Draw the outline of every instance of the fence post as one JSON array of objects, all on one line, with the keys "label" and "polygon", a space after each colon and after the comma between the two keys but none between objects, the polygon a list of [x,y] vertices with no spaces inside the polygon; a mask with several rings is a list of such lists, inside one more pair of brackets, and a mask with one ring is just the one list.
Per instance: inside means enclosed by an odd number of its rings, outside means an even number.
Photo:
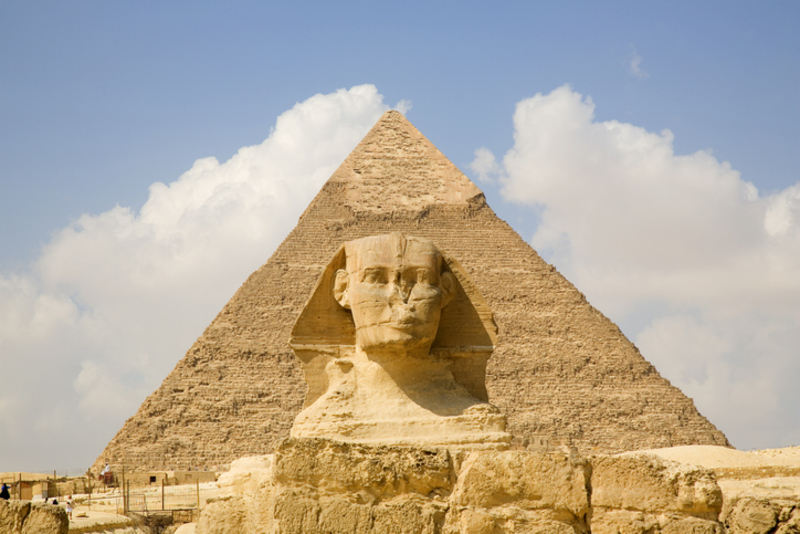
[{"label": "fence post", "polygon": [[200,498],[199,479],[199,475],[197,478],[196,484],[197,504],[198,515],[199,515],[200,509]]},{"label": "fence post", "polygon": [[163,512],[165,508],[164,497],[164,478],[162,478],[161,481],[161,509]]}]

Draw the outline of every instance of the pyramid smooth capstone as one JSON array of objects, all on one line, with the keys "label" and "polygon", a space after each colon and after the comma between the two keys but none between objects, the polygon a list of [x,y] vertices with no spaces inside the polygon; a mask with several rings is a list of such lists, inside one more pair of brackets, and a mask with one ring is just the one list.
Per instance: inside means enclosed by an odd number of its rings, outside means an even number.
[{"label": "pyramid smooth capstone", "polygon": [[271,452],[277,440],[288,437],[293,421],[302,408],[306,390],[301,366],[289,346],[291,330],[326,267],[343,242],[396,231],[429,240],[464,268],[494,314],[498,330],[497,341],[485,374],[489,401],[506,413],[513,447],[549,448],[570,444],[583,453],[613,452],[684,445],[729,445],[725,435],[698,412],[692,401],[660,375],[615,324],[588,303],[585,296],[543,259],[487,205],[483,193],[398,112],[391,110],[384,115],[326,183],[272,257],[245,282],[155,392],[149,396],[98,457],[94,470],[106,461],[132,469],[224,468],[237,458]]}]

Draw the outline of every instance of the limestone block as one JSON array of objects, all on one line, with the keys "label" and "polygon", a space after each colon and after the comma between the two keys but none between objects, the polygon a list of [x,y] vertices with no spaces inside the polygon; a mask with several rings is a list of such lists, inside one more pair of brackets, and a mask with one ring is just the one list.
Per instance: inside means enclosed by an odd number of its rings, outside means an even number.
[{"label": "limestone block", "polygon": [[242,534],[251,532],[248,517],[247,502],[243,496],[228,496],[209,500],[202,512],[196,527],[196,534]]},{"label": "limestone block", "polygon": [[256,491],[246,497],[247,500],[249,523],[253,533],[271,533],[274,523],[274,508],[275,490],[271,480],[264,480]]},{"label": "limestone block", "polygon": [[793,499],[758,497],[747,495],[741,495],[726,503],[720,518],[725,524],[728,534],[765,534],[769,533],[782,534],[800,534],[800,501]]},{"label": "limestone block", "polygon": [[591,527],[592,534],[723,534],[722,525],[715,521],[679,514],[664,514],[656,515],[633,511],[619,510],[605,511],[601,510],[592,518]]},{"label": "limestone block", "polygon": [[714,534],[722,531],[722,526],[717,520],[722,504],[722,494],[712,471],[699,467],[663,460],[651,455],[638,454],[608,457],[597,457],[592,459],[591,498],[592,510],[591,529],[593,534],[665,534],[702,533]]},{"label": "limestone block", "polygon": [[448,517],[444,532],[448,534],[572,534],[588,533],[585,526],[575,523],[563,522],[563,518],[549,510],[526,510],[513,506],[505,506],[489,510],[477,508],[451,509]]},{"label": "limestone block", "polygon": [[389,446],[369,446],[318,439],[286,440],[277,447],[275,465],[275,489],[274,508],[275,532],[282,534],[320,534],[341,533],[356,534],[441,533],[447,509],[446,496],[450,494],[455,477],[451,454],[445,449],[431,450]]},{"label": "limestone block", "polygon": [[242,495],[254,493],[263,483],[272,483],[273,472],[274,454],[246,457],[233,461],[229,470],[222,474],[217,482],[220,497],[236,495]]},{"label": "limestone block", "polygon": [[[276,531],[282,534],[315,534],[320,532],[319,519],[321,515],[321,507],[318,500],[290,491],[278,491],[275,500],[275,515]],[[342,524],[352,521],[349,514],[343,514]],[[350,528],[343,531],[357,532],[357,530]]]},{"label": "limestone block", "polygon": [[571,533],[588,531],[587,518],[589,511],[589,461],[559,453],[549,454],[524,451],[507,451],[503,452],[470,452],[462,464],[450,501],[452,506],[448,520],[448,531],[462,533],[492,533],[499,529],[503,532],[560,532]]},{"label": "limestone block", "polygon": [[722,507],[722,494],[712,471],[699,467],[667,461],[648,455],[625,455],[627,456],[597,457],[592,459],[592,507],[599,508],[640,511],[652,513],[679,512],[707,519],[716,519]]},{"label": "limestone block", "polygon": [[406,495],[381,503],[372,509],[372,526],[368,533],[373,534],[438,534],[441,530],[445,517],[445,511],[446,507],[443,503],[421,498],[420,496]]},{"label": "limestone block", "polygon": [[26,517],[21,530],[21,534],[67,534],[69,530],[69,520],[66,511],[59,506],[55,506],[42,503],[32,504],[30,514]]},{"label": "limestone block", "polygon": [[419,449],[407,447],[369,446],[318,439],[291,439],[283,442],[276,448],[275,475],[276,484],[285,486],[308,485],[320,492],[329,492],[365,494],[371,499],[384,499],[406,493],[446,495],[450,493],[455,476],[450,453],[445,449]]},{"label": "limestone block", "polygon": [[608,511],[602,511],[593,516],[591,522],[592,534],[643,534],[653,532],[658,523],[655,518],[638,511],[616,510],[610,510]]},{"label": "limestone block", "polygon": [[588,485],[589,481],[589,463],[584,459],[570,459],[568,455],[557,453],[548,454],[523,451],[505,451],[501,452],[473,452],[468,454],[461,467],[452,498],[454,504],[464,506],[494,507],[512,503],[524,509],[547,509],[563,510],[580,517],[587,515],[589,508]]},{"label": "limestone block", "polygon": [[69,527],[69,521],[65,510],[61,507],[43,503],[33,503],[29,501],[5,500],[0,499],[0,533],[5,534],[67,534]]},{"label": "limestone block", "polygon": [[20,534],[24,521],[30,512],[31,506],[30,501],[4,500],[0,499],[0,532],[12,534]]}]

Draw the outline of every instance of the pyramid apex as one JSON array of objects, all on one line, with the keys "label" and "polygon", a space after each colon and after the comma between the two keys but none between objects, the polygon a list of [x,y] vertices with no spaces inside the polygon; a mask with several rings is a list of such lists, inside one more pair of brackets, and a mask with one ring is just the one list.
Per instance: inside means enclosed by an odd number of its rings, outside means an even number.
[{"label": "pyramid apex", "polygon": [[470,206],[475,198],[483,195],[482,191],[428,140],[403,114],[396,110],[389,110],[384,113],[373,127],[330,178],[328,184],[336,184],[342,191],[342,201],[355,212],[387,212],[398,211],[421,212],[433,205],[441,204]]}]

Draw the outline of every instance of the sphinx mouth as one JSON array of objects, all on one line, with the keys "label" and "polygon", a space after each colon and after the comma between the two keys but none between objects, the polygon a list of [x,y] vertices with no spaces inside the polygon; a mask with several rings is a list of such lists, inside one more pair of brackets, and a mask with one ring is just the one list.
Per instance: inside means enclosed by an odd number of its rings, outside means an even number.
[{"label": "sphinx mouth", "polygon": [[402,329],[417,326],[423,323],[419,319],[409,318],[397,321],[390,321],[378,323],[377,322],[376,326],[385,326]]}]

